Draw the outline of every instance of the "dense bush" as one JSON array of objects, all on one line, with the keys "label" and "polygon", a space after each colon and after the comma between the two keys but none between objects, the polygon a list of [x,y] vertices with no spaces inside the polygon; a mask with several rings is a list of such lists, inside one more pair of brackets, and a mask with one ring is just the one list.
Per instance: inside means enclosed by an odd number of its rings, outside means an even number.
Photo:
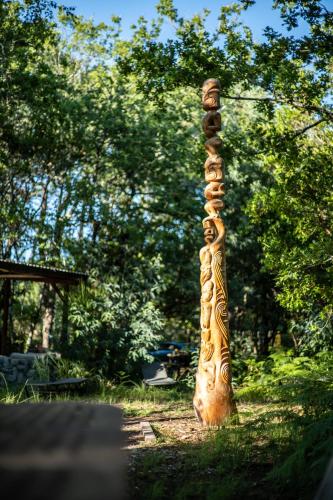
[{"label": "dense bush", "polygon": [[133,273],[131,285],[127,281],[122,285],[115,281],[102,282],[95,279],[87,289],[82,291],[72,303],[70,316],[73,326],[72,339],[67,352],[73,359],[84,360],[88,366],[101,370],[105,375],[112,376],[122,369],[130,373],[138,369],[143,362],[151,359],[147,352],[157,347],[165,322],[160,312],[156,306],[156,296],[158,292],[158,283],[149,290],[148,286],[145,293],[144,288],[135,288],[135,277]]}]

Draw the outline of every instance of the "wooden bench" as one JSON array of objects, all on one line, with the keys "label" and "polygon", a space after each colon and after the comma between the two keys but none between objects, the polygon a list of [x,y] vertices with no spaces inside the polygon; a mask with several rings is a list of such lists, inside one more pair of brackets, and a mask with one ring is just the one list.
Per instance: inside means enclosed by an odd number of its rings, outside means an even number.
[{"label": "wooden bench", "polygon": [[35,391],[45,393],[45,392],[50,393],[64,391],[69,391],[81,389],[87,382],[89,379],[81,377],[83,378],[64,378],[52,381],[31,382],[27,382],[26,387],[26,391],[28,396]]}]

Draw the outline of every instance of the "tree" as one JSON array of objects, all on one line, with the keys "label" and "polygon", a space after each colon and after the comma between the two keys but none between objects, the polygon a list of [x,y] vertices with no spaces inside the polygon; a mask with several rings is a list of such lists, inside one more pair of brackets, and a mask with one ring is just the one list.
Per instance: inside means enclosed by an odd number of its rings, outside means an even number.
[{"label": "tree", "polygon": [[[116,70],[107,66],[109,42],[113,31],[107,27],[61,13],[61,22],[67,26],[68,38],[61,37],[56,27],[50,24],[54,42],[39,46],[39,57],[44,61],[43,78],[53,85],[54,92],[49,93],[42,87],[34,98],[42,100],[42,89],[47,94],[47,106],[40,108],[47,131],[44,135],[43,147],[37,147],[39,138],[31,137],[31,152],[25,158],[15,146],[9,154],[2,178],[12,189],[3,196],[3,213],[2,238],[5,257],[23,259],[27,257],[36,263],[85,269],[92,277],[87,294],[72,300],[71,316],[76,328],[71,339],[88,361],[99,364],[107,371],[119,369],[126,358],[133,361],[144,356],[148,349],[155,345],[163,323],[163,314],[180,318],[197,293],[197,286],[193,286],[193,270],[175,286],[178,276],[185,271],[182,262],[188,262],[187,255],[195,256],[191,235],[196,229],[193,219],[193,200],[186,195],[196,187],[193,166],[199,141],[193,130],[195,108],[190,97],[181,92],[171,97],[167,110],[160,110],[136,91],[132,81],[123,82]],[[45,339],[53,326],[53,345],[59,345],[60,313],[53,292],[45,286],[41,291],[42,311],[31,301],[37,315],[43,314]],[[33,115],[30,122],[23,122],[29,131],[39,116],[33,106],[21,106]],[[20,124],[20,115],[13,113],[13,132]],[[174,248],[183,244],[184,253],[177,256]],[[18,303],[14,315],[20,315]],[[12,219],[15,229],[9,227]],[[15,233],[11,240],[9,230]]]},{"label": "tree", "polygon": [[[265,268],[274,273],[279,292],[278,299],[282,306],[289,312],[295,345],[297,349],[312,343],[315,351],[321,348],[332,347],[332,270],[332,221],[333,211],[331,187],[327,180],[333,175],[332,161],[332,129],[321,124],[303,134],[298,135],[297,130],[303,130],[309,119],[304,113],[283,107],[276,114],[268,128],[263,124],[263,131],[272,145],[270,154],[262,154],[263,167],[271,179],[266,185],[260,187],[249,205],[249,213],[254,224],[260,224],[263,229],[260,239],[264,250],[264,260]],[[296,329],[300,335],[295,335],[295,323],[299,325]],[[312,337],[318,337],[314,346]]]},{"label": "tree", "polygon": [[[253,102],[259,113],[253,116],[247,132],[252,158],[261,168],[258,192],[253,192],[248,211],[254,224],[249,226],[262,246],[264,268],[259,273],[255,284],[264,310],[270,311],[265,290],[265,269],[277,283],[276,295],[281,305],[294,315],[322,314],[329,322],[332,317],[331,274],[332,270],[330,221],[332,212],[330,189],[318,172],[319,164],[329,179],[332,174],[330,156],[332,112],[331,85],[331,60],[333,53],[332,34],[333,14],[318,0],[274,1],[272,6],[279,11],[285,30],[282,34],[269,27],[265,28],[263,42],[255,42],[250,29],[240,22],[241,12],[256,2],[246,0],[221,8],[216,32],[210,32],[204,27],[208,10],[188,20],[180,18],[171,0],[162,0],[158,6],[158,22],[149,27],[145,20],[140,19],[130,42],[123,42],[118,60],[122,73],[137,75],[140,89],[159,100],[168,90],[185,85],[198,87],[207,76],[218,77],[222,83],[221,97],[227,102]],[[164,18],[170,19],[175,27],[175,38],[162,43],[158,38]],[[301,22],[306,26],[305,34],[300,36],[294,31]],[[234,141],[234,161],[239,161],[239,149]],[[263,314],[264,322],[270,322],[270,314]]]},{"label": "tree", "polygon": [[[130,42],[121,42],[121,50],[118,57],[119,64],[125,74],[134,73],[139,77],[140,89],[156,97],[163,96],[164,92],[180,85],[199,86],[207,76],[214,74],[220,78],[222,85],[221,95],[226,99],[255,100],[267,113],[271,113],[282,104],[288,104],[297,109],[303,109],[316,114],[322,121],[332,121],[332,106],[327,98],[331,93],[331,80],[332,34],[333,14],[318,0],[297,0],[291,3],[284,0],[274,0],[271,7],[280,11],[280,17],[288,34],[281,34],[268,27],[264,29],[264,42],[254,42],[250,28],[242,24],[239,16],[243,10],[254,4],[255,0],[242,0],[229,6],[222,6],[216,30],[209,33],[205,27],[205,19],[209,13],[208,9],[188,20],[180,17],[171,0],[161,0],[157,6],[158,18],[150,28],[144,19],[140,18],[134,31],[133,38]],[[168,40],[164,43],[158,40],[165,17],[175,25],[175,38]],[[292,32],[300,22],[305,23],[308,30],[305,35],[297,37]],[[265,95],[251,96],[240,94],[244,90],[252,90],[258,88],[264,89]],[[240,85],[235,95],[229,95],[235,89],[235,85]]]}]

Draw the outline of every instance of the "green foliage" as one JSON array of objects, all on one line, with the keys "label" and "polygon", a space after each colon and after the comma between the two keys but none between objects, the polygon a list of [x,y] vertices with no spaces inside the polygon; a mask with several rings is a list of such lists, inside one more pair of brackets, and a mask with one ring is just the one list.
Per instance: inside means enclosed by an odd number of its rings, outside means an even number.
[{"label": "green foliage", "polygon": [[116,279],[108,282],[93,281],[87,290],[83,290],[72,303],[70,316],[73,326],[73,339],[70,348],[70,353],[74,358],[83,359],[91,366],[101,370],[106,374],[110,375],[122,369],[130,371],[150,358],[147,352],[157,346],[164,323],[163,318],[156,306],[156,296],[158,292],[158,274],[155,278],[155,285],[150,281],[144,294],[144,282],[137,283],[133,272],[131,282],[117,283]]},{"label": "green foliage", "polygon": [[180,379],[179,382],[184,386],[190,389],[194,390],[196,381],[195,377],[196,375],[197,367],[198,365],[200,352],[199,351],[199,346],[197,349],[191,352],[191,358],[190,365],[188,369],[185,373]]},{"label": "green foliage", "polygon": [[3,404],[15,404],[20,403],[27,400],[25,393],[25,386],[22,387],[18,390],[12,390],[14,389],[8,387],[6,380],[2,373],[1,372],[0,377],[2,378],[0,390],[0,403]]},{"label": "green foliage", "polygon": [[294,357],[291,351],[286,353],[282,351],[270,355],[265,360],[257,362],[251,359],[246,361],[248,371],[243,379],[243,385],[237,393],[240,400],[251,400],[283,402],[301,405],[307,414],[321,414],[333,404],[333,389],[332,352],[321,352],[311,358],[306,356]]},{"label": "green foliage", "polygon": [[[186,399],[190,401],[191,393],[177,387],[164,388],[148,387],[141,383],[130,383],[126,382],[126,383],[115,384],[105,390],[105,394],[107,398],[109,398],[110,403],[138,402],[139,403],[147,402],[158,403],[180,402]],[[151,411],[154,411],[153,406]],[[186,396],[190,396],[187,399]]]},{"label": "green foliage", "polygon": [[297,317],[290,321],[289,331],[294,341],[295,351],[301,355],[309,355],[323,351],[332,351],[333,343],[333,335],[331,318],[323,318],[316,314],[311,314],[305,317]]},{"label": "green foliage", "polygon": [[[178,16],[172,1],[160,2],[157,12],[161,15],[160,22],[166,18],[175,24],[175,38],[162,43],[158,39],[161,29],[136,31],[132,40],[125,45],[119,57],[119,64],[125,74],[134,73],[139,76],[140,88],[150,94],[158,96],[180,84],[199,86],[208,75],[219,77],[222,83],[222,94],[228,97],[235,84],[241,84],[245,91],[255,87],[262,87],[268,96],[260,101],[260,107],[269,112],[280,102],[291,103],[296,106],[317,111],[327,117],[331,116],[331,105],[327,103],[326,98],[330,93],[330,59],[332,55],[331,32],[333,17],[331,12],[317,0],[289,2],[282,0],[277,2],[272,2],[272,7],[279,11],[283,22],[287,28],[287,34],[281,34],[269,27],[264,29],[264,40],[260,43],[254,40],[250,29],[241,22],[240,13],[255,2],[241,2],[221,7],[216,31],[208,31],[205,26],[206,11],[187,20]],[[310,33],[302,36],[293,33],[299,22],[305,23]]]},{"label": "green foliage", "polygon": [[250,131],[254,123],[263,121],[263,115],[256,110],[252,102],[239,102],[231,103],[227,101],[221,111],[223,127],[223,157],[225,162],[226,176],[226,206],[223,214],[227,229],[227,257],[230,319],[230,326],[232,333],[232,350],[234,356],[247,356],[254,352],[268,355],[269,346],[274,342],[275,335],[278,331],[282,331],[286,329],[284,310],[276,303],[276,291],[272,277],[262,265],[264,255],[259,241],[265,228],[249,217],[247,206],[260,188],[269,182],[269,175],[262,167],[262,160],[258,157],[255,144]]},{"label": "green foliage", "polygon": [[60,358],[56,360],[56,367],[55,374],[58,379],[65,378],[83,378],[92,376],[92,372],[87,370],[82,362],[75,362],[72,360],[64,358]]},{"label": "green foliage", "polygon": [[[129,478],[131,488],[135,488],[138,499],[157,498],[176,498],[180,499],[213,498],[237,499],[250,493],[258,499],[277,498],[300,498],[307,500],[314,497],[330,457],[333,444],[333,388],[332,353],[321,353],[313,357],[294,357],[291,352],[276,352],[265,361],[248,363],[248,373],[243,386],[237,390],[239,417],[239,424],[229,422],[221,429],[200,430],[195,441],[183,442],[184,431],[193,432],[193,422],[190,418],[192,391],[185,391],[180,386],[167,389],[145,388],[143,384],[129,383],[127,375],[121,375],[123,382],[117,385],[104,381],[98,393],[91,396],[91,400],[110,404],[121,404],[127,416],[138,418],[149,417],[156,425],[157,443],[139,446],[132,456]],[[3,390],[0,395],[1,401],[9,403],[24,401],[23,392],[17,393]],[[168,432],[176,422],[180,422],[181,435],[168,437]],[[264,396],[265,404],[249,402],[249,389],[253,390],[251,399],[263,400],[262,386],[266,388]],[[167,419],[169,424],[161,429],[159,422]],[[31,400],[39,400],[36,395]]]},{"label": "green foliage", "polygon": [[53,375],[55,374],[56,363],[56,359],[51,355],[46,355],[45,357],[37,359],[34,362],[33,367],[35,371],[37,380],[44,381],[49,381],[53,379]]},{"label": "green foliage", "polygon": [[77,378],[91,376],[91,373],[87,371],[87,370],[82,363],[56,356],[54,353],[49,353],[40,358],[36,358],[33,365],[33,369],[35,370],[37,380],[43,381],[50,381],[62,378]]},{"label": "green foliage", "polygon": [[[25,104],[16,101],[8,112],[11,119],[25,112],[24,118],[11,122],[9,128],[12,135],[20,130],[20,139],[29,135],[29,148],[23,153],[18,147],[10,145],[8,135],[3,147],[4,155],[1,182],[2,190],[1,221],[2,258],[28,259],[38,263],[85,270],[92,278],[85,297],[73,296],[71,303],[71,318],[74,324],[70,334],[73,350],[78,347],[77,355],[92,365],[96,362],[107,374],[125,365],[131,368],[147,357],[147,350],[155,345],[167,320],[181,326],[183,334],[182,318],[187,320],[187,329],[194,331],[198,321],[191,313],[197,308],[198,292],[197,273],[193,264],[198,250],[193,241],[199,242],[199,216],[201,201],[197,186],[201,167],[197,152],[201,145],[193,123],[199,123],[200,115],[193,96],[183,91],[170,95],[167,107],[162,111],[136,91],[132,79],[124,81],[115,68],[108,67],[110,44],[118,36],[114,26],[98,25],[61,11],[59,28],[41,13],[48,39],[38,42],[38,60],[31,58],[31,72],[37,72],[42,59],[41,88],[37,87]],[[40,319],[45,324],[47,312],[51,318],[50,326],[53,346],[66,351],[59,341],[62,328],[62,310],[53,290],[28,285],[20,290],[20,299],[15,306],[15,323],[11,328],[11,341],[22,349],[40,341],[41,328]],[[23,5],[8,20],[8,33],[14,34],[16,24],[23,29],[21,16],[25,13]],[[45,99],[45,107],[35,104],[36,98]],[[33,122],[41,119],[42,132]],[[43,141],[41,148],[32,131]],[[67,30],[65,39],[61,30],[65,26]]]},{"label": "green foliage", "polygon": [[285,138],[282,150],[278,142],[284,137],[294,134],[293,130],[302,129],[307,119],[299,112],[293,112],[289,109],[281,108],[268,126],[262,125],[262,132],[268,139],[273,141],[274,149],[269,155],[262,154],[263,167],[269,172],[270,178],[269,184],[258,189],[249,206],[249,211],[254,222],[264,227],[264,233],[261,238],[265,256],[264,262],[267,269],[274,272],[279,290],[278,299],[284,307],[292,311],[301,312],[309,312],[319,308],[329,317],[332,313],[332,260],[330,256],[332,248],[332,221],[333,211],[332,196],[330,184],[322,180],[332,177],[332,134],[330,129],[319,125],[312,131],[302,136],[289,141]]}]

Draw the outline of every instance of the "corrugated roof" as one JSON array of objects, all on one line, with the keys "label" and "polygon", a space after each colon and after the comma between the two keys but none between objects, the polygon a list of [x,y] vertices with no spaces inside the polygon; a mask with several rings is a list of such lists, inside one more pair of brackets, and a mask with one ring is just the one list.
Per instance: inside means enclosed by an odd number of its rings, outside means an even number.
[{"label": "corrugated roof", "polygon": [[86,281],[88,277],[87,273],[78,272],[33,264],[24,264],[9,260],[0,259],[0,279],[29,280],[34,281],[49,282],[47,281],[58,283],[77,284],[81,281]]}]

